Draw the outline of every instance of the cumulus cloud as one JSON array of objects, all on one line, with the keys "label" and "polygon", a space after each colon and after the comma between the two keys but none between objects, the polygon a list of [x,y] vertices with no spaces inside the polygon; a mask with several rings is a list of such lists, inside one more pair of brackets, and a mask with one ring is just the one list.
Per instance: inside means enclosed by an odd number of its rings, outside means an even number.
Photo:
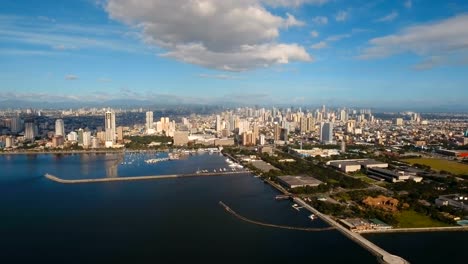
[{"label": "cumulus cloud", "polygon": [[390,22],[397,18],[399,14],[398,12],[394,11],[391,12],[391,13],[385,16],[375,20],[377,22]]},{"label": "cumulus cloud", "polygon": [[314,30],[310,32],[310,35],[314,38],[318,37],[319,35],[319,33],[315,30]]},{"label": "cumulus cloud", "polygon": [[324,16],[317,16],[313,18],[312,17],[312,21],[314,24],[323,25],[328,24],[328,18]]},{"label": "cumulus cloud", "polygon": [[296,7],[306,4],[322,5],[330,1],[328,0],[260,0],[263,2],[268,5],[275,7],[285,6],[286,7]]},{"label": "cumulus cloud", "polygon": [[[200,65],[205,67],[231,71],[241,71],[253,68],[288,63],[294,61],[311,61],[311,57],[302,46],[295,44],[284,44],[276,42],[281,30],[290,27],[305,25],[288,12],[285,17],[272,14],[262,5],[266,2],[259,0],[226,1],[208,0],[187,1],[183,0],[161,1],[135,0],[131,1],[121,0],[109,0],[106,9],[111,18],[141,29],[144,42],[148,44],[158,46],[166,51],[161,56],[171,57],[184,62]],[[268,4],[280,4],[282,1],[272,1]],[[309,1],[296,1],[304,3]]]},{"label": "cumulus cloud", "polygon": [[[460,15],[432,23],[413,26],[408,27],[395,34],[389,35],[382,37],[371,39],[369,42],[370,46],[363,51],[358,58],[365,59],[382,58],[397,54],[405,53],[409,52],[427,58],[433,57],[438,58],[437,61],[444,61],[440,58],[466,57],[468,53],[468,21],[468,15]],[[425,65],[429,65],[427,62]]]},{"label": "cumulus cloud", "polygon": [[347,20],[349,15],[347,11],[339,11],[335,16],[336,21],[341,22],[343,22]]},{"label": "cumulus cloud", "polygon": [[68,80],[77,80],[78,78],[78,76],[71,74],[69,74],[65,76],[65,79]]},{"label": "cumulus cloud", "polygon": [[312,49],[320,49],[327,48],[328,46],[327,42],[323,41],[321,41],[317,43],[312,45],[311,46]]}]

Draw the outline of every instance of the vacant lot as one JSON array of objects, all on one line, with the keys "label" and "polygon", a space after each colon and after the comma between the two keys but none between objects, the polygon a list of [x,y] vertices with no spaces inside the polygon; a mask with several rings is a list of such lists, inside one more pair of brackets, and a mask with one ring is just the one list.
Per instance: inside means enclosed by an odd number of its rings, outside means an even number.
[{"label": "vacant lot", "polygon": [[414,211],[408,210],[410,211],[403,211],[399,213],[398,213],[396,217],[399,223],[399,227],[402,228],[407,228],[428,227],[432,227],[449,226],[448,224],[434,220],[427,216],[416,212]]},{"label": "vacant lot", "polygon": [[441,171],[442,170],[447,171],[454,174],[461,174],[468,175],[468,165],[456,162],[443,159],[427,158],[417,158],[415,159],[405,159],[404,161],[408,162],[412,164],[420,164],[429,166],[433,169],[437,171]]}]

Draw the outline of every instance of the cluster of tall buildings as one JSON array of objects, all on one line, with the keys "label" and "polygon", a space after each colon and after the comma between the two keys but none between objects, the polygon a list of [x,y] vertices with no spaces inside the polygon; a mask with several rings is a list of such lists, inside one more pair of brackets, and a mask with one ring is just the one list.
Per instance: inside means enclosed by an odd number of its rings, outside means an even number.
[{"label": "cluster of tall buildings", "polygon": [[171,121],[169,117],[162,117],[161,116],[160,121],[154,122],[154,118],[153,113],[152,111],[148,111],[147,113],[146,111],[146,121],[145,125],[146,133],[147,135],[158,134],[166,134],[164,135],[173,137],[176,129],[176,126],[175,121]]}]

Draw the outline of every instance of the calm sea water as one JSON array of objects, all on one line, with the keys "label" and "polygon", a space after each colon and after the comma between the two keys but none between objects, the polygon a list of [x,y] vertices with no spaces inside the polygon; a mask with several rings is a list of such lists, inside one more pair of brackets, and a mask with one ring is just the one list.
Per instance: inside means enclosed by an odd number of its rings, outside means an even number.
[{"label": "calm sea water", "polygon": [[[319,220],[310,221],[308,212],[293,210],[291,201],[277,201],[273,198],[278,192],[252,175],[239,175],[144,181],[65,185],[49,181],[43,177],[44,172],[68,179],[106,177],[153,175],[194,172],[198,169],[216,169],[228,167],[223,156],[206,154],[192,156],[182,160],[148,164],[142,162],[148,158],[165,157],[161,154],[103,155],[22,155],[0,156],[0,251],[1,263],[221,263],[229,262],[242,263],[376,263],[376,258],[365,250],[336,231],[330,231],[311,233],[262,227],[243,222],[227,213],[217,202],[222,201],[241,214],[249,218],[284,225],[316,227],[327,226]],[[467,263],[463,253],[468,241],[467,233],[429,233],[425,234],[398,234],[372,235],[368,237],[392,253],[400,255],[414,263]]]}]

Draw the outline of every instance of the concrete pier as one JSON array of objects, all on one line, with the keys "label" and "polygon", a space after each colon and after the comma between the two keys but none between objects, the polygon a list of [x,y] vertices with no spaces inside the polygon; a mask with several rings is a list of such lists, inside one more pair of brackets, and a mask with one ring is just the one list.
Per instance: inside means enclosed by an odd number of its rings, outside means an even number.
[{"label": "concrete pier", "polygon": [[315,214],[323,220],[332,226],[349,238],[359,244],[378,257],[380,262],[387,264],[405,264],[410,263],[402,258],[398,256],[391,254],[386,251],[360,235],[349,230],[337,222],[327,215],[323,214],[308,204],[300,198],[294,198],[294,201],[298,204],[302,206]]},{"label": "concrete pier", "polygon": [[154,180],[168,179],[175,178],[200,177],[205,177],[212,176],[210,177],[221,176],[243,174],[250,174],[250,171],[235,171],[233,172],[228,172],[206,173],[179,174],[166,175],[144,176],[119,177],[109,178],[104,178],[82,179],[63,179],[48,173],[44,175],[46,178],[55,182],[66,184],[94,183],[110,182],[129,181]]}]

